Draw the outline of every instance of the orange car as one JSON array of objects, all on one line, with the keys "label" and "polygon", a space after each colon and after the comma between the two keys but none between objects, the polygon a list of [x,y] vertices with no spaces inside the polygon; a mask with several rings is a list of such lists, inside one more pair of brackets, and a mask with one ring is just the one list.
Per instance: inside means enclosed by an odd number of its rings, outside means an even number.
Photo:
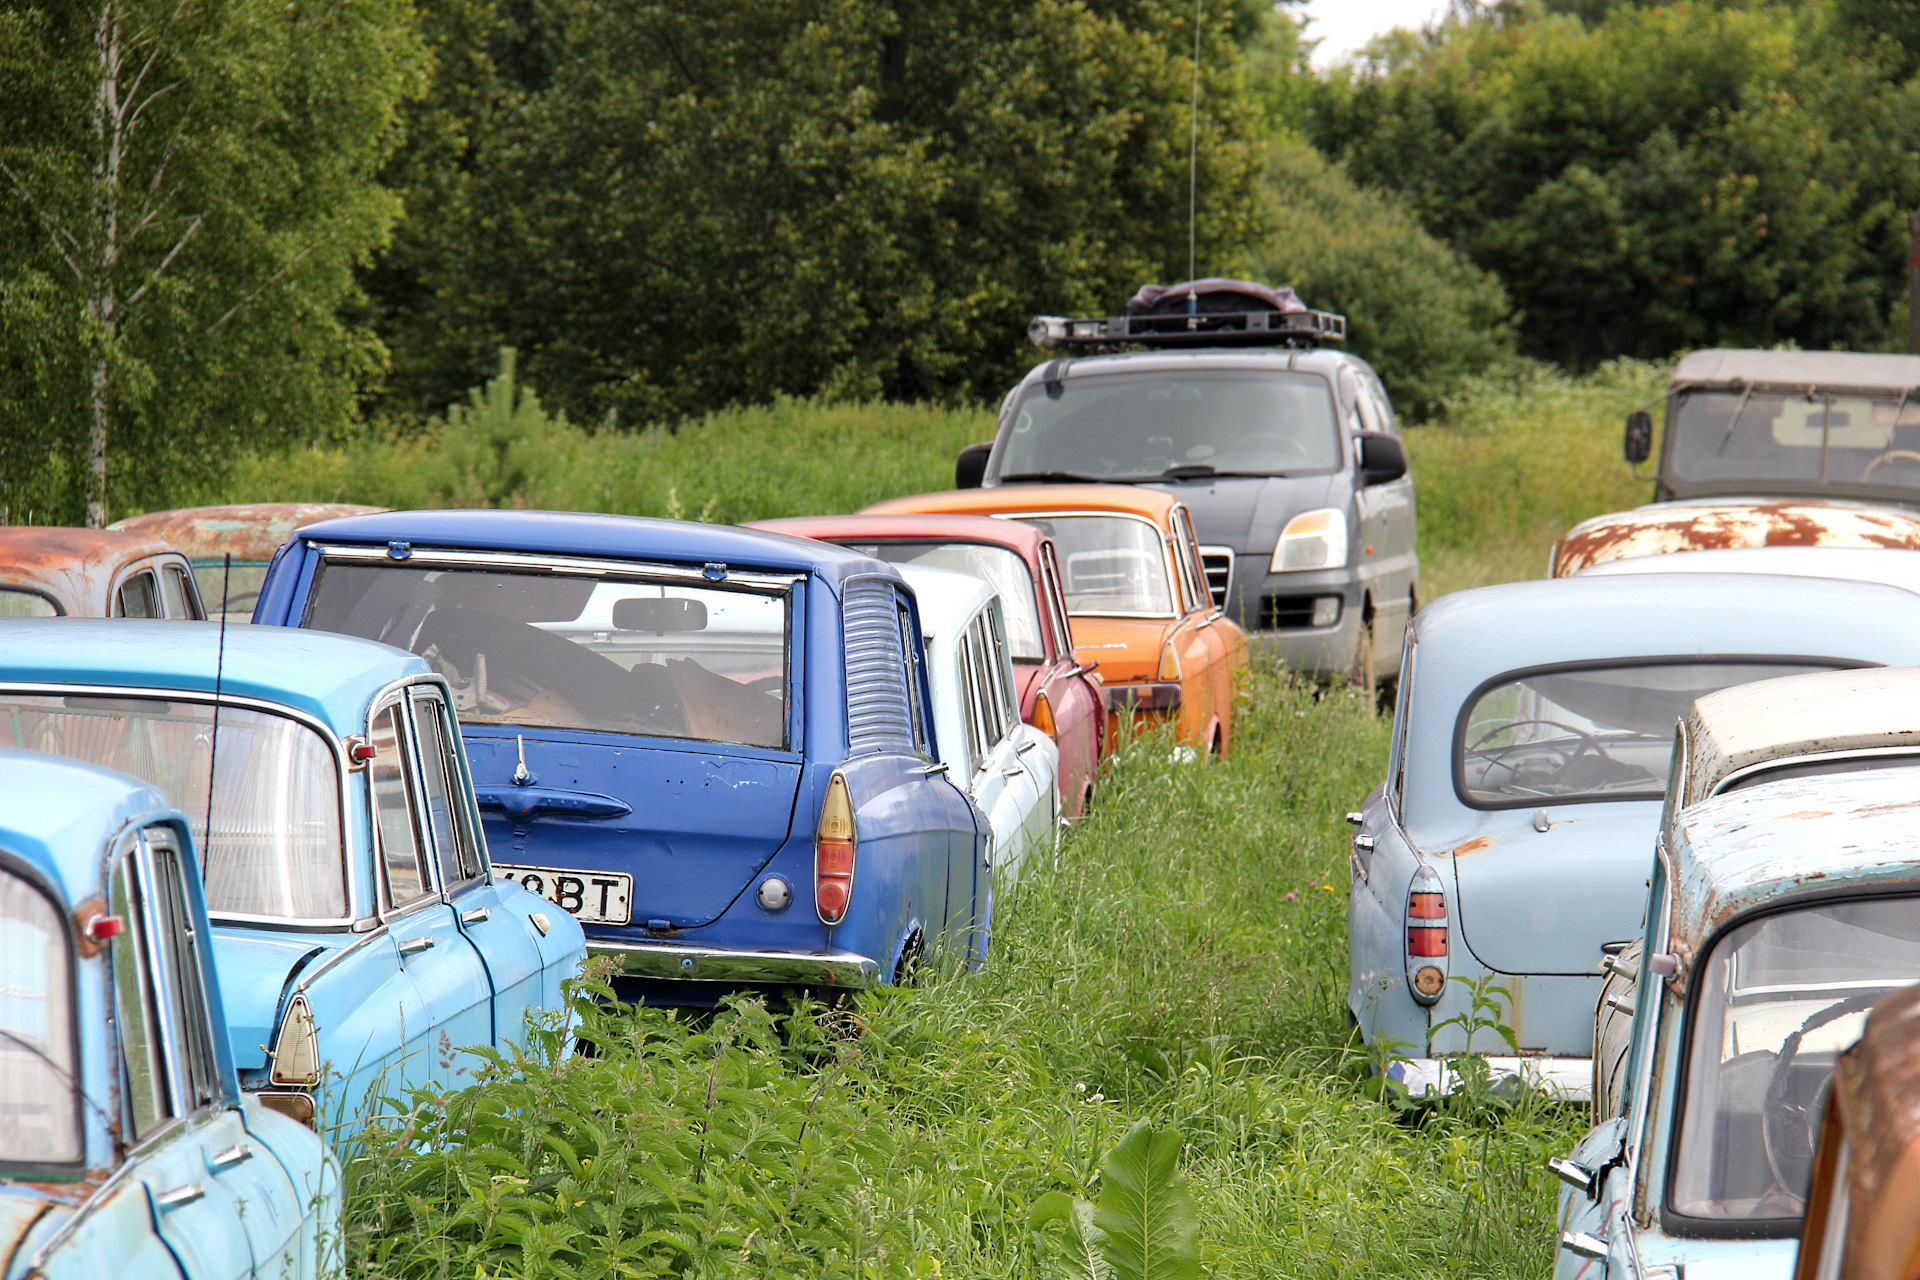
[{"label": "orange car", "polygon": [[1083,485],[1019,486],[934,493],[892,500],[866,508],[864,514],[938,513],[1006,516],[1035,524],[1052,538],[1058,552],[1076,656],[1088,669],[1096,665],[1105,684],[1110,716],[1108,743],[1116,740],[1119,716],[1130,711],[1139,723],[1173,722],[1181,741],[1223,754],[1230,744],[1236,674],[1247,662],[1246,634],[1213,604],[1187,507],[1165,491],[1133,486]]}]

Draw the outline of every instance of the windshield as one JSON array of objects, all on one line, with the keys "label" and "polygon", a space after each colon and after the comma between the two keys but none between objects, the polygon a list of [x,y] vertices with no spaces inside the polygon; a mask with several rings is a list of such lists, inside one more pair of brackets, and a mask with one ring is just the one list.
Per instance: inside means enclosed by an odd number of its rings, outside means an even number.
[{"label": "windshield", "polygon": [[208,908],[214,912],[292,919],[342,919],[347,913],[338,770],[334,755],[318,732],[286,717],[246,708],[221,706],[212,836],[206,833],[208,775],[213,709],[209,704],[138,697],[0,694],[0,743],[84,761],[134,776],[162,790],[171,805],[187,815],[201,852]]},{"label": "windshield", "polygon": [[1664,796],[1676,724],[1696,699],[1720,688],[1827,668],[1785,663],[1727,661],[1574,668],[1534,673],[1493,686],[1471,702],[1462,717],[1456,743],[1456,776],[1461,797],[1473,807],[1490,809],[1587,800],[1656,799]]},{"label": "windshield", "polygon": [[1330,472],[1342,464],[1332,391],[1326,380],[1313,374],[1220,371],[1157,375],[1146,374],[1082,377],[1028,386],[1017,403],[996,464],[1001,482],[1023,478],[1140,481],[1184,474],[1292,475]]},{"label": "windshield", "polygon": [[1920,490],[1920,399],[1806,396],[1685,391],[1675,398],[1669,429],[1673,438],[1667,467],[1675,480],[1695,483],[1780,482],[1807,488],[1869,486],[1909,494]]},{"label": "windshield", "polygon": [[326,562],[315,582],[305,626],[378,640],[417,652],[450,681],[460,722],[635,733],[778,748],[785,745],[789,594],[484,569],[453,569]]},{"label": "windshield", "polygon": [[82,1157],[76,1063],[74,1059],[74,1016],[69,936],[62,912],[38,889],[18,875],[0,869],[0,954],[6,958],[6,980],[0,987],[0,1166],[76,1165]]},{"label": "windshield", "polygon": [[1920,979],[1920,908],[1912,897],[1838,903],[1772,915],[1730,930],[1699,969],[1696,1010],[1691,1024],[1686,1087],[1669,1201],[1674,1212],[1697,1218],[1746,1221],[1791,1220],[1801,1215],[1826,1089],[1838,1055],[1859,1038],[1870,1007],[1892,991]]},{"label": "windshield", "polygon": [[1055,543],[1069,615],[1126,615],[1171,616],[1175,610],[1162,533],[1148,521],[1122,516],[1019,516],[1050,536]]},{"label": "windshield", "polygon": [[1018,553],[1003,547],[966,543],[914,542],[846,543],[852,550],[893,563],[909,563],[963,572],[987,582],[1001,597],[1012,657],[1016,661],[1042,661],[1045,657],[1034,581],[1024,560]]}]

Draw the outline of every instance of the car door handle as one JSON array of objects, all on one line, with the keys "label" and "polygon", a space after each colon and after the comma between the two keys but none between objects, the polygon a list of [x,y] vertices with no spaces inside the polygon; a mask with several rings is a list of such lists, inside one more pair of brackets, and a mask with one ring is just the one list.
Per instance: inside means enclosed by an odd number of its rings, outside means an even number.
[{"label": "car door handle", "polygon": [[253,1154],[251,1145],[242,1141],[213,1154],[209,1159],[209,1164],[215,1172],[220,1172],[238,1165],[250,1159]]},{"label": "car door handle", "polygon": [[937,762],[923,767],[920,771],[923,776],[932,777],[947,773],[950,768],[949,762]]},{"label": "car door handle", "polygon": [[399,953],[403,956],[415,954],[431,948],[435,945],[435,939],[431,934],[404,940],[398,944]]},{"label": "car door handle", "polygon": [[155,1194],[155,1202],[162,1211],[169,1211],[189,1205],[204,1198],[206,1191],[204,1183],[193,1182]]},{"label": "car door handle", "polygon": [[1005,767],[1001,771],[1003,777],[1015,777],[1022,776],[1025,772],[1024,768],[1018,764]]},{"label": "car door handle", "polygon": [[1023,755],[1027,754],[1036,749],[1039,745],[1037,740],[1032,739],[1028,739],[1021,742],[1016,749],[1018,754]]},{"label": "car door handle", "polygon": [[484,922],[490,919],[490,908],[482,907],[463,912],[461,917],[462,923],[473,924]]},{"label": "car door handle", "polygon": [[475,789],[476,800],[481,808],[499,810],[514,818],[527,819],[540,812],[570,817],[589,818],[618,818],[632,814],[632,806],[609,795],[526,786],[482,786]]}]

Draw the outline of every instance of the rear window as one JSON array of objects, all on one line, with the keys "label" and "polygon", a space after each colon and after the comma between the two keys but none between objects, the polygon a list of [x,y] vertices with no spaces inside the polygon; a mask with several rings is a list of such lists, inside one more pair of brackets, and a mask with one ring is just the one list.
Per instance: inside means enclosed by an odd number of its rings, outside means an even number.
[{"label": "rear window", "polygon": [[891,563],[910,563],[962,572],[985,581],[1000,595],[1014,661],[1041,661],[1045,658],[1035,584],[1026,563],[1018,553],[1003,547],[971,543],[927,542],[847,543],[851,549]]},{"label": "rear window", "polygon": [[1175,611],[1164,542],[1160,530],[1147,521],[1124,516],[1073,515],[1065,516],[1019,516],[1053,538],[1061,569],[1064,593],[1070,615],[1171,616]]},{"label": "rear window", "polygon": [[460,722],[575,729],[781,747],[785,746],[791,593],[519,571],[325,562],[314,586],[305,626],[382,641],[418,653],[450,681]]},{"label": "rear window", "polygon": [[1464,802],[1478,808],[1493,809],[1568,802],[1661,798],[1665,793],[1676,723],[1696,699],[1721,688],[1829,668],[1804,664],[1740,660],[1573,667],[1527,673],[1494,683],[1470,699],[1458,722],[1455,746],[1455,783]]},{"label": "rear window", "polygon": [[35,592],[14,588],[0,587],[0,618],[41,617],[53,617],[62,615],[60,609],[47,597]]}]

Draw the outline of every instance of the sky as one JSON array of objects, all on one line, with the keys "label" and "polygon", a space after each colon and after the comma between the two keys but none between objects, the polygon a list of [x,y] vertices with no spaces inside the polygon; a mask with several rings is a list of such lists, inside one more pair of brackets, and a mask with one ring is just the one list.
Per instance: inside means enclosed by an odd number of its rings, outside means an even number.
[{"label": "sky", "polygon": [[1307,38],[1321,41],[1313,56],[1314,66],[1325,67],[1363,45],[1373,36],[1399,26],[1417,28],[1439,14],[1445,7],[1445,0],[1309,0],[1304,9],[1308,22],[1305,32]]}]

